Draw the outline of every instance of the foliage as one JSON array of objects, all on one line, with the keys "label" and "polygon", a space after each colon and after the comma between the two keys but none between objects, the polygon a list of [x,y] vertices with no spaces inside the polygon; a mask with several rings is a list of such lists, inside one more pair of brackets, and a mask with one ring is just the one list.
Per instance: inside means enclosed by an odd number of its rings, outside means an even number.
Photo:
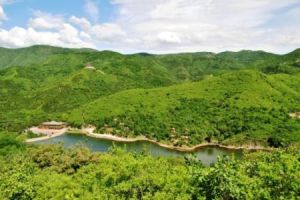
[{"label": "foliage", "polygon": [[[270,144],[270,137],[275,137],[281,140],[286,140],[285,144],[299,142],[299,136],[300,125],[298,120],[290,118],[288,114],[294,110],[300,110],[298,102],[300,101],[299,80],[297,76],[285,75],[267,75],[253,71],[240,71],[222,74],[216,77],[210,77],[198,82],[179,85],[156,89],[146,90],[139,89],[121,92],[101,98],[73,111],[69,114],[64,115],[64,119],[74,125],[85,124],[93,124],[99,127],[97,131],[103,133],[111,129],[113,134],[131,137],[141,135],[145,135],[150,138],[167,142],[173,139],[187,145],[199,144],[208,137],[223,143],[245,143]],[[187,136],[187,140],[182,140]]]},{"label": "foliage", "polygon": [[12,154],[20,152],[25,148],[22,138],[18,137],[18,135],[13,133],[0,133],[0,157],[3,156]]},{"label": "foliage", "polygon": [[[284,145],[299,142],[299,121],[287,117],[289,113],[299,111],[300,89],[299,49],[283,56],[260,51],[225,52],[217,54],[207,52],[160,55],[142,54],[124,55],[109,51],[97,51],[89,49],[68,49],[46,46],[34,46],[29,48],[15,49],[0,48],[0,130],[21,132],[26,128],[50,120],[64,120],[74,126],[79,127],[86,124],[92,124],[97,126],[98,131],[106,133],[108,126],[113,134],[128,136],[144,135],[153,139],[166,142],[170,141],[173,133],[176,137],[170,142],[176,145],[190,145],[200,143],[206,139],[223,143],[245,143],[271,145],[274,138]],[[95,69],[85,69],[86,64],[92,65]]]},{"label": "foliage", "polygon": [[[221,157],[215,165],[210,167],[205,167],[194,158],[181,159],[177,158],[155,158],[145,153],[131,153],[118,149],[112,149],[109,153],[99,154],[90,153],[81,148],[75,149],[64,149],[59,146],[32,146],[27,146],[20,154],[12,154],[9,150],[6,155],[0,157],[0,197],[4,200],[51,199],[55,200],[70,199],[149,199],[219,199],[297,199],[300,194],[300,155],[299,148],[295,147],[275,150],[271,152],[248,152],[240,159]],[[9,158],[10,162],[5,161]]]},{"label": "foliage", "polygon": [[208,199],[296,199],[300,194],[300,183],[299,174],[300,176],[299,149],[292,149],[281,150],[270,152],[260,152],[247,154],[243,160],[235,160],[224,158],[219,160],[216,165],[206,170],[194,170],[192,181],[193,185],[195,185],[194,197],[196,198],[200,195],[204,195]]},{"label": "foliage", "polygon": [[53,145],[54,146],[49,146],[41,147],[37,149],[30,149],[28,153],[34,163],[38,165],[39,168],[43,169],[50,168],[55,171],[59,173],[63,173],[72,174],[74,173],[83,166],[92,163],[96,163],[99,157],[97,154],[93,154],[86,148],[79,148],[64,150],[62,145],[57,146]]}]

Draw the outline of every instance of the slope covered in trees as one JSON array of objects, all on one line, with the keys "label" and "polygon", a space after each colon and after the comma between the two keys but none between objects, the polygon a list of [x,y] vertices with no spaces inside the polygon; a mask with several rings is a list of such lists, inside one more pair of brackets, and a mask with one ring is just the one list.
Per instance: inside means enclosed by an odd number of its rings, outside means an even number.
[{"label": "slope covered in trees", "polygon": [[125,91],[101,98],[70,113],[65,115],[66,120],[77,126],[84,124],[95,124],[98,128],[98,132],[106,132],[106,126],[113,127],[116,135],[131,136],[145,135],[153,139],[169,141],[176,136],[179,146],[182,142],[181,138],[188,136],[190,138],[184,142],[188,144],[198,144],[209,138],[226,143],[257,142],[264,145],[269,138],[275,138],[287,142],[300,142],[299,134],[300,126],[299,121],[289,118],[288,114],[295,110],[300,110],[299,104],[300,100],[300,75],[267,75],[254,71],[239,71],[206,78],[199,82],[189,83],[163,88],[146,90],[140,89]]},{"label": "slope covered in trees", "polygon": [[180,159],[154,158],[146,154],[132,154],[119,149],[112,149],[109,153],[101,154],[92,153],[83,148],[65,150],[60,146],[26,146],[14,135],[1,133],[0,138],[0,198],[4,200],[51,199],[55,200],[68,199],[76,200],[83,199],[158,199],[178,199],[183,200],[198,199],[297,199],[300,195],[300,178],[299,149],[291,147],[285,150],[276,150],[271,153],[267,152],[259,152],[246,154],[243,159],[237,160],[233,158],[223,157],[212,167],[203,167],[200,162],[192,158]]},{"label": "slope covered in trees", "polygon": [[[20,131],[29,126],[38,124],[43,121],[54,119],[67,121],[74,125],[78,126],[90,123],[96,125],[99,131],[104,131],[103,126],[107,125],[115,128],[113,133],[125,136],[134,136],[142,134],[154,139],[168,141],[173,134],[175,138],[179,138],[178,145],[185,143],[194,144],[211,139],[226,143],[235,143],[252,141],[264,144],[268,141],[277,141],[281,144],[299,141],[299,121],[288,117],[289,112],[299,112],[299,87],[300,55],[298,50],[285,55],[279,55],[258,51],[225,52],[217,54],[207,52],[161,55],[142,54],[124,55],[115,52],[84,49],[67,49],[45,46],[34,46],[29,48],[17,49],[1,49],[0,58],[0,130]],[[182,137],[190,137],[185,141],[181,140]],[[85,65],[92,66],[89,70]]]},{"label": "slope covered in trees", "polygon": [[[297,199],[300,195],[300,154],[299,150],[300,136],[300,121],[288,115],[300,111],[300,50],[285,55],[277,55],[260,51],[225,52],[217,54],[206,52],[163,55],[140,54],[126,55],[108,51],[99,52],[91,49],[67,49],[45,46],[35,46],[30,48],[16,49],[0,49],[0,199],[6,200],[57,199],[173,199]],[[194,145],[204,141],[228,144],[257,144],[283,148],[275,149],[271,152],[247,152],[239,159],[223,157],[212,167],[204,167],[196,158],[154,158],[146,152],[136,154],[113,148],[109,153],[93,153],[84,148],[66,149],[62,146],[50,145],[37,146],[24,143],[24,136],[12,132],[19,133],[25,128],[48,120],[65,120],[73,126],[92,124],[97,127],[97,132],[107,132],[128,137],[144,135],[152,139],[175,145]]]}]

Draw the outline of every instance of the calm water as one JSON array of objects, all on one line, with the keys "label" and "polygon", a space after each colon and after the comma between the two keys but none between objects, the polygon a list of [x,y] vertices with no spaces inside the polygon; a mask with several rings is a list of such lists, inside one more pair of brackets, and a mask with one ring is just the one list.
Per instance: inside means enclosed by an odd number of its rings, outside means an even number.
[{"label": "calm water", "polygon": [[40,144],[50,144],[63,143],[65,147],[83,146],[87,147],[93,151],[98,152],[105,152],[109,150],[113,146],[124,148],[129,151],[134,152],[141,152],[145,150],[149,152],[154,156],[177,157],[181,157],[190,155],[194,154],[197,158],[201,160],[204,165],[208,166],[216,162],[218,157],[225,155],[234,156],[238,158],[242,156],[242,151],[238,150],[233,151],[217,147],[205,147],[200,149],[195,152],[191,153],[185,153],[167,149],[151,143],[142,141],[129,143],[119,142],[112,141],[108,140],[93,138],[82,135],[64,134],[64,135],[47,140],[38,142],[35,143]]}]

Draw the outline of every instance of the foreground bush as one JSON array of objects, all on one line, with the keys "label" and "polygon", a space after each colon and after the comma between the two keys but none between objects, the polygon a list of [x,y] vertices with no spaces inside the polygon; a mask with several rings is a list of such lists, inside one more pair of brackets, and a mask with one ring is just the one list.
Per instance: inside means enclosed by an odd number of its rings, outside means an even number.
[{"label": "foreground bush", "polygon": [[[0,151],[6,150],[6,155],[0,156],[0,199],[7,200],[27,200],[36,199],[40,200],[47,199],[61,200],[92,199],[162,199],[166,200],[181,199],[222,199],[226,200],[233,199],[297,199],[300,195],[300,150],[296,148],[266,152],[246,153],[241,160],[225,157],[220,159],[215,165],[209,168],[204,167],[197,160],[189,158],[183,159],[154,158],[146,153],[137,154],[129,153],[119,149],[114,149],[104,154],[94,154],[83,148],[65,150],[60,146],[44,146],[40,147],[16,145],[12,142],[14,148],[0,147]],[[0,137],[1,145],[5,137]],[[21,153],[11,153],[16,151]]]}]

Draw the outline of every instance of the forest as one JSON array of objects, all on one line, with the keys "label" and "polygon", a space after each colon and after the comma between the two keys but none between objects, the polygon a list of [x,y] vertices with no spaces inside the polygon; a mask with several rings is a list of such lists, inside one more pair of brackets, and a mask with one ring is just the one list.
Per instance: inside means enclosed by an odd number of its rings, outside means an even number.
[{"label": "forest", "polygon": [[72,200],[87,199],[91,200],[114,199],[176,199],[180,200],[197,199],[225,199],[298,199],[300,195],[300,155],[299,148],[291,146],[285,149],[278,149],[271,152],[262,151],[249,153],[245,152],[242,159],[236,159],[232,157],[220,157],[217,163],[210,167],[205,167],[192,156],[183,159],[167,158],[154,158],[146,152],[139,154],[125,152],[121,149],[113,148],[107,153],[93,153],[84,147],[72,149],[65,149],[60,145],[40,146],[23,144],[23,138],[15,134],[2,132],[0,136],[0,199],[7,200],[28,200],[35,199]]},{"label": "forest", "polygon": [[75,127],[90,125],[96,126],[98,133],[109,133],[125,137],[145,136],[150,139],[178,146],[190,146],[209,141],[223,144],[241,145],[245,144],[265,146],[284,147],[293,144],[299,144],[300,139],[299,135],[300,127],[299,120],[291,117],[290,114],[300,112],[300,49],[284,55],[279,55],[261,51],[247,51],[215,53],[206,52],[157,55],[144,53],[125,55],[116,52],[87,49],[69,49],[47,46],[33,46],[28,48],[14,49],[1,48],[0,65],[0,130],[21,133],[27,128],[51,120],[64,121]]},{"label": "forest", "polygon": [[[295,113],[300,112],[300,49],[284,55],[278,55],[261,51],[249,51],[214,53],[206,52],[157,55],[143,53],[127,55],[109,51],[98,51],[90,49],[67,49],[48,46],[34,46],[20,49],[0,49],[0,199],[7,200],[85,200],[142,199],[187,200],[292,199],[300,199],[300,121]],[[244,149],[242,157],[221,156],[216,163],[209,167],[205,166],[193,155],[178,158],[168,157],[154,157],[146,150],[140,153],[129,152],[125,149],[112,146],[108,153],[93,152],[85,146],[66,148],[61,144],[43,145],[29,144],[24,141],[29,137],[36,137],[33,133],[24,134],[26,128],[51,120],[67,122],[70,126],[79,128],[88,125],[96,126],[96,133],[107,133],[123,137],[134,137],[143,136],[158,142],[175,146],[192,146],[204,143],[212,143],[233,146],[249,145],[265,147],[272,150],[250,151]]]}]

